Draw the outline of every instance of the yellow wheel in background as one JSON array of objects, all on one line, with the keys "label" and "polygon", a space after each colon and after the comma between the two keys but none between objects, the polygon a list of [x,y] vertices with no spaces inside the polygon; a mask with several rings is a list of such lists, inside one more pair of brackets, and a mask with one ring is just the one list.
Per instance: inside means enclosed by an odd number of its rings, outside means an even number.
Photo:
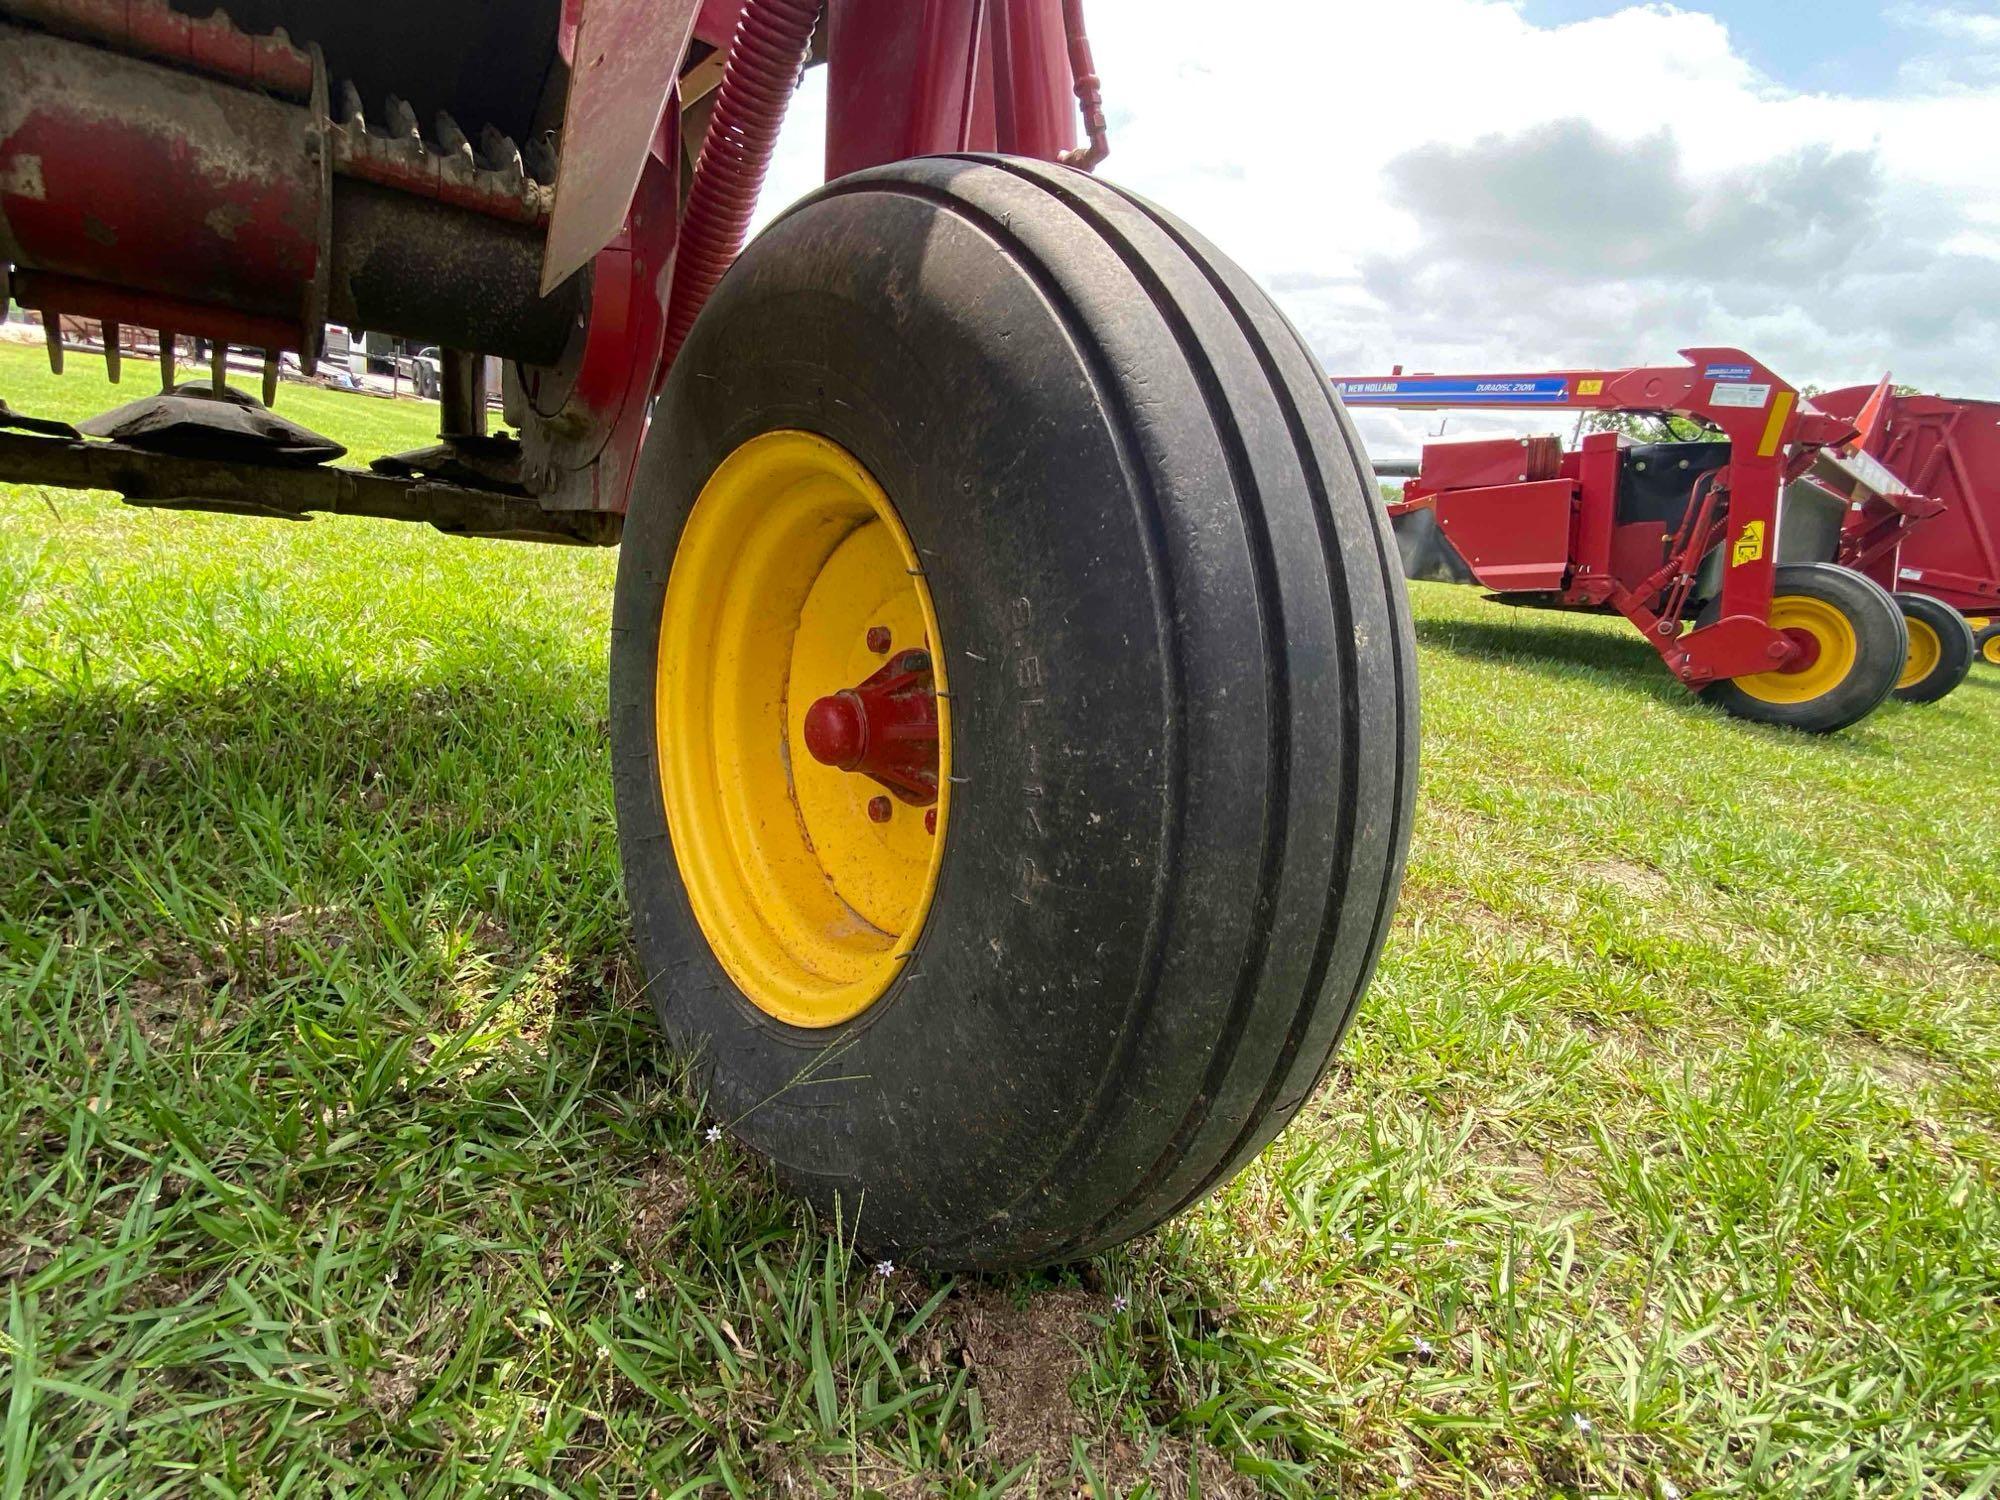
[{"label": "yellow wheel in background", "polygon": [[1806,658],[1793,670],[1782,669],[1733,679],[1739,689],[1759,701],[1776,704],[1801,704],[1820,697],[1842,682],[1853,668],[1859,649],[1857,633],[1851,620],[1833,602],[1805,595],[1783,595],[1773,598],[1770,615],[1771,626],[1808,642]]},{"label": "yellow wheel in background", "polygon": [[1866,576],[1829,563],[1781,563],[1775,573],[1769,623],[1797,648],[1781,667],[1711,684],[1702,695],[1744,719],[1820,733],[1841,729],[1870,714],[1893,691],[1909,657],[1910,643],[1896,599]]},{"label": "yellow wheel in background", "polygon": [[[832,1027],[861,1013],[892,984],[929,911],[947,830],[951,735],[937,619],[914,547],[886,493],[845,448],[814,434],[783,429],[750,439],[725,458],[699,493],[674,557],[659,630],[657,726],[662,792],[675,856],[694,915],[724,969],[753,1004],[778,1021],[805,1028]],[[818,764],[804,747],[803,722],[812,703],[868,680],[892,653],[927,652],[939,694],[937,799],[934,808],[913,806],[870,777]]]},{"label": "yellow wheel in background", "polygon": [[1909,649],[1905,665],[1896,685],[1898,690],[1906,690],[1922,682],[1936,670],[1943,655],[1943,646],[1938,632],[1925,621],[1906,616],[1909,635]]},{"label": "yellow wheel in background", "polygon": [[1966,618],[1951,606],[1931,596],[1901,591],[1894,596],[1903,616],[1909,639],[1909,653],[1893,695],[1904,703],[1931,703],[1946,697],[1965,679],[1976,656],[1974,631]]}]

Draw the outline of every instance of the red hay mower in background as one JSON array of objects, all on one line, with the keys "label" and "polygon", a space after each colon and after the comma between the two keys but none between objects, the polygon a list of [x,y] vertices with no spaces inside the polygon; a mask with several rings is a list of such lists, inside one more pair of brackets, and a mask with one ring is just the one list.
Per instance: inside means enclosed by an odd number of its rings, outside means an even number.
[{"label": "red hay mower in background", "polygon": [[[1372,972],[1399,885],[1415,795],[1416,681],[1408,608],[1366,457],[1310,353],[1261,291],[1189,226],[1088,174],[1108,144],[1078,0],[0,0],[0,294],[42,314],[60,371],[64,319],[94,321],[114,380],[128,328],[155,330],[161,392],[75,429],[0,405],[0,481],[109,490],[137,504],[302,519],[317,511],[419,520],[455,534],[622,545],[613,611],[610,738],[621,851],[645,989],[674,1040],[701,1060],[708,1111],[873,1249],[936,1265],[992,1268],[1075,1259],[1149,1228],[1229,1179],[1295,1114],[1320,1080]],[[283,353],[315,369],[330,321],[442,351],[439,442],[354,470],[335,444],[272,413]],[[782,117],[805,67],[828,70],[827,182],[742,248]],[[225,383],[232,344],[262,359],[263,398]],[[177,333],[216,346],[205,378],[177,380]],[[504,428],[489,418],[488,371],[499,367]]]},{"label": "red hay mower in background", "polygon": [[1878,516],[1850,515],[1841,561],[1901,595],[1927,595],[1965,616],[1974,633],[1977,651],[1988,664],[2000,665],[2000,402],[1897,393],[1885,382],[1876,387],[1857,386],[1814,396],[1819,409],[1854,422],[1860,432],[1859,446],[1918,493],[1934,500],[1939,508],[1919,525],[1888,525]]},{"label": "red hay mower in background", "polygon": [[1974,630],[1964,615],[2000,599],[1993,538],[2000,529],[2000,435],[1976,404],[1894,396],[1887,384],[1812,400],[1737,348],[1687,349],[1682,366],[1516,374],[1335,379],[1346,404],[1428,409],[1572,410],[1684,417],[1706,429],[1697,440],[1640,443],[1615,430],[1588,434],[1571,453],[1555,437],[1431,442],[1391,512],[1407,576],[1482,585],[1503,602],[1622,613],[1683,683],[1740,717],[1824,733],[1856,722],[1889,696],[1931,702],[1959,684],[1974,658]]}]

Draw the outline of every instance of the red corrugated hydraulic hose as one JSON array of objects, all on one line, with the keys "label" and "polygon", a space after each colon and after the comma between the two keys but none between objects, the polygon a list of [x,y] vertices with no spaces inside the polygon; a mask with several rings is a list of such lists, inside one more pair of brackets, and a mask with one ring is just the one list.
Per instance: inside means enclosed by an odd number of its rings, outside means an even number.
[{"label": "red corrugated hydraulic hose", "polygon": [[703,143],[680,230],[668,314],[665,357],[671,363],[708,298],[741,249],[820,8],[820,0],[747,0],[735,31],[708,131]]},{"label": "red corrugated hydraulic hose", "polygon": [[1061,154],[1062,163],[1090,172],[1109,155],[1107,122],[1104,114],[1101,81],[1096,72],[1091,49],[1085,30],[1082,0],[1064,0],[1063,16],[1075,93],[1082,114],[1086,132],[1086,144]]}]

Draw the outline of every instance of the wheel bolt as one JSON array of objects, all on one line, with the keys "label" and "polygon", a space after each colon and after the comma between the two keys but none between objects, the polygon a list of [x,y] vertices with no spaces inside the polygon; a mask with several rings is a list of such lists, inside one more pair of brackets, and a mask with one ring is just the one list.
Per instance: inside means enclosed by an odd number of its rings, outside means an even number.
[{"label": "wheel bolt", "polygon": [[891,649],[892,639],[889,627],[877,625],[868,629],[866,636],[866,642],[869,650],[877,654],[885,654]]},{"label": "wheel bolt", "polygon": [[875,796],[868,802],[867,809],[870,820],[877,823],[886,823],[892,817],[892,802],[887,796]]},{"label": "wheel bolt", "polygon": [[935,835],[937,828],[937,810],[933,808],[926,811],[925,818],[925,827],[927,833]]}]

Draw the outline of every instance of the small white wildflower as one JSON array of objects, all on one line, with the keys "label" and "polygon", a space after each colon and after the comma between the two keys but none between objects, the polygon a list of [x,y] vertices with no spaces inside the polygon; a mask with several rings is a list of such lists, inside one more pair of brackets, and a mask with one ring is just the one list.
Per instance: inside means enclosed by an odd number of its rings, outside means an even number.
[{"label": "small white wildflower", "polygon": [[893,1261],[888,1259],[884,1259],[874,1264],[873,1271],[877,1278],[885,1281],[893,1275],[895,1269]]},{"label": "small white wildflower", "polygon": [[1572,1415],[1573,1422],[1579,1434],[1588,1435],[1594,1428],[1588,1418],[1579,1413]]},{"label": "small white wildflower", "polygon": [[1414,1338],[1413,1349],[1417,1356],[1424,1359],[1430,1359],[1435,1352],[1433,1347],[1427,1339],[1420,1335]]},{"label": "small white wildflower", "polygon": [[396,1268],[392,1266],[385,1275],[384,1280],[385,1287],[393,1289],[397,1285],[398,1275]]},{"label": "small white wildflower", "polygon": [[1129,1304],[1128,1297],[1122,1292],[1115,1295],[1112,1300],[1112,1308],[1115,1313],[1121,1314],[1127,1311]]},{"label": "small white wildflower", "polygon": [[1681,1492],[1677,1485],[1670,1479],[1663,1476],[1658,1479],[1658,1492],[1661,1500],[1680,1500]]},{"label": "small white wildflower", "polygon": [[612,1274],[617,1274],[622,1272],[625,1268],[625,1263],[619,1259],[614,1259],[610,1264],[609,1269]]},{"label": "small white wildflower", "polygon": [[646,1288],[642,1286],[635,1291],[635,1301],[641,1303],[645,1302],[648,1296],[648,1292]]},{"label": "small white wildflower", "polygon": [[721,1140],[723,1131],[719,1125],[710,1125],[704,1133],[704,1139],[709,1144],[716,1144]]}]

